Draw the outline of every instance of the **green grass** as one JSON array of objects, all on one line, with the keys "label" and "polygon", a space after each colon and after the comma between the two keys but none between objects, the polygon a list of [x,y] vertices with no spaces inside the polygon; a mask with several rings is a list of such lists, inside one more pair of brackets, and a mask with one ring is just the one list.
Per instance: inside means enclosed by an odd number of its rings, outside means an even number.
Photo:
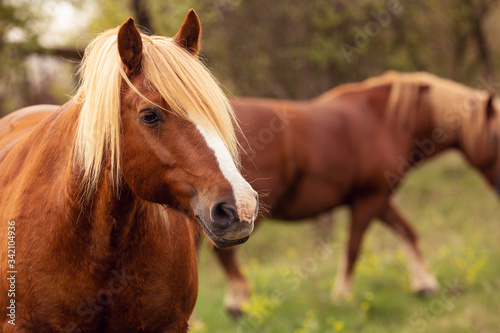
[{"label": "green grass", "polygon": [[396,204],[415,227],[420,236],[420,244],[431,270],[439,280],[441,288],[438,294],[430,298],[419,298],[411,293],[406,266],[406,258],[401,242],[387,229],[375,222],[366,235],[361,258],[357,265],[352,298],[340,303],[333,303],[329,297],[337,269],[337,264],[345,246],[348,210],[342,207],[335,212],[336,224],[328,248],[320,248],[310,223],[294,223],[265,222],[239,250],[239,259],[253,289],[252,299],[245,306],[247,316],[239,321],[232,320],[225,312],[222,301],[225,290],[225,280],[218,262],[206,246],[200,251],[199,266],[199,295],[195,313],[204,326],[195,328],[191,332],[398,332],[498,332],[500,328],[500,223],[498,216],[500,205],[498,198],[476,172],[464,162],[458,154],[452,153],[428,163],[411,174],[396,196]]}]

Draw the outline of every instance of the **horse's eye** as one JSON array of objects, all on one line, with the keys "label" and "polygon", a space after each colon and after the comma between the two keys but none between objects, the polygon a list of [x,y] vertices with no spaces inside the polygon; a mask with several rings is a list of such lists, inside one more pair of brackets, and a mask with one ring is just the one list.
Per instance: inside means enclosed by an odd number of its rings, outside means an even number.
[{"label": "horse's eye", "polygon": [[140,117],[143,122],[148,125],[154,125],[159,121],[161,120],[159,113],[155,110],[151,109],[146,109],[140,112]]}]

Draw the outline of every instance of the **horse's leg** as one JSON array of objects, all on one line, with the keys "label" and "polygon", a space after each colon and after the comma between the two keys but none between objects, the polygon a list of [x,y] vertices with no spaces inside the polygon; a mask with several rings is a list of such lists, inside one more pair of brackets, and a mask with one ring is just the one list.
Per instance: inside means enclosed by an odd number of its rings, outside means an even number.
[{"label": "horse's leg", "polygon": [[385,195],[379,194],[361,198],[355,200],[351,207],[351,218],[350,231],[347,249],[347,253],[345,259],[339,267],[335,284],[331,295],[333,300],[336,301],[346,297],[351,291],[352,279],[355,263],[358,257],[364,234],[369,224],[373,218],[380,214],[387,199]]},{"label": "horse's leg", "polygon": [[233,247],[229,248],[216,250],[216,254],[224,269],[228,283],[227,291],[224,300],[224,305],[227,311],[235,318],[240,317],[243,313],[241,307],[243,302],[249,298],[250,294],[250,285],[241,272],[236,257],[236,248]]},{"label": "horse's leg", "polygon": [[380,217],[382,221],[386,223],[396,234],[400,236],[404,243],[408,253],[409,261],[410,282],[412,290],[417,293],[423,295],[428,295],[436,292],[438,288],[438,284],[436,279],[429,271],[418,246],[418,238],[414,230],[408,222],[389,201]]}]

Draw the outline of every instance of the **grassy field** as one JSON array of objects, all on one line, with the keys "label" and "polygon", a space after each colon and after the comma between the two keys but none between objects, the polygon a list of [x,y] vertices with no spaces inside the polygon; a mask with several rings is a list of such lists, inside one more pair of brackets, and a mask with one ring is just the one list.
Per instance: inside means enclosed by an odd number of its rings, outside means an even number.
[{"label": "grassy field", "polygon": [[421,236],[420,245],[432,271],[437,277],[441,286],[440,293],[426,299],[415,296],[410,291],[406,263],[407,259],[402,245],[390,231],[378,223],[373,224],[367,235],[355,278],[352,298],[335,305],[329,298],[339,258],[344,252],[348,212],[344,207],[335,212],[336,222],[331,240],[327,245],[318,243],[310,223],[289,224],[266,221],[239,250],[239,258],[253,288],[253,296],[245,306],[247,316],[239,321],[231,320],[223,309],[222,301],[225,290],[224,276],[215,258],[205,245],[199,257],[199,296],[195,312],[204,325],[192,328],[192,332],[393,332],[500,332],[500,204],[498,199],[477,173],[468,166],[457,153],[451,153],[434,160],[412,173],[397,194],[396,203],[413,224]]}]

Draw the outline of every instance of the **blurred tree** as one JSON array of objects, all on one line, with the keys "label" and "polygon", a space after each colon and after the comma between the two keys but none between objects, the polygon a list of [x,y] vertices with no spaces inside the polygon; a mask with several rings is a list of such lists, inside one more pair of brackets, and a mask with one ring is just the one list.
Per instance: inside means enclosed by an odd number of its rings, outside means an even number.
[{"label": "blurred tree", "polygon": [[405,71],[423,70],[471,84],[476,85],[480,76],[495,75],[495,48],[490,47],[489,37],[493,35],[487,21],[495,22],[499,15],[497,0],[437,0],[421,1],[399,0],[335,0],[276,0],[272,2],[261,0],[216,0],[212,1],[190,0],[183,1],[133,0],[134,8],[142,8],[142,17],[147,16],[150,30],[160,34],[173,35],[188,9],[194,7],[200,15],[204,31],[202,49],[208,64],[222,83],[234,94],[277,97],[282,98],[311,98],[341,83],[364,79],[390,69]]},{"label": "blurred tree", "polygon": [[152,27],[150,19],[150,15],[147,8],[147,4],[145,1],[139,0],[132,0],[132,5],[135,16],[137,20],[136,24],[137,24],[146,30],[152,32]]},{"label": "blurred tree", "polygon": [[[271,2],[263,0],[102,0],[97,2],[89,30],[95,33],[119,25],[129,16],[133,16],[143,29],[157,34],[171,36],[176,32],[189,8],[195,8],[201,19],[203,28],[202,57],[222,84],[233,94],[297,99],[311,98],[341,83],[362,80],[390,69],[405,71],[424,70],[474,86],[497,84],[500,44],[494,38],[500,34],[500,9],[496,0],[276,0]],[[28,53],[46,53],[78,59],[78,52],[62,48],[44,48],[39,45],[36,22],[41,19],[35,15],[43,4],[43,0],[0,0],[0,31],[3,37],[0,43],[0,72],[4,78],[0,83],[0,104],[3,110],[38,101],[26,88],[28,79],[22,60]],[[67,2],[78,6],[78,0],[49,0]]]},{"label": "blurred tree", "polygon": [[[54,0],[50,1],[36,0],[20,0],[14,1],[0,0],[0,78],[0,115],[5,114],[26,105],[41,103],[60,103],[67,99],[63,96],[70,92],[66,90],[62,92],[55,83],[58,79],[59,64],[54,59],[61,58],[80,59],[79,51],[74,47],[45,47],[40,44],[39,40],[51,18],[49,13],[50,9],[46,8],[49,3],[53,6],[63,2],[75,5],[79,4],[77,0]],[[70,68],[67,75],[74,71],[74,66],[66,64],[66,69]],[[43,56],[57,56],[53,59]]]},{"label": "blurred tree", "polygon": [[469,19],[471,22],[471,35],[476,40],[478,51],[479,60],[482,62],[485,74],[491,73],[493,70],[493,66],[487,38],[484,29],[484,21],[492,6],[498,2],[495,0],[464,0],[466,6],[471,8]]},{"label": "blurred tree", "polygon": [[15,7],[10,3],[3,0],[0,0],[0,76],[2,79],[0,82],[0,114],[20,104],[20,100],[31,100],[30,92],[25,89],[28,79],[25,66],[23,66],[23,58],[22,53],[18,47],[19,43],[12,43],[22,39],[25,45],[34,44],[35,34],[27,23],[32,18],[27,12]]}]

